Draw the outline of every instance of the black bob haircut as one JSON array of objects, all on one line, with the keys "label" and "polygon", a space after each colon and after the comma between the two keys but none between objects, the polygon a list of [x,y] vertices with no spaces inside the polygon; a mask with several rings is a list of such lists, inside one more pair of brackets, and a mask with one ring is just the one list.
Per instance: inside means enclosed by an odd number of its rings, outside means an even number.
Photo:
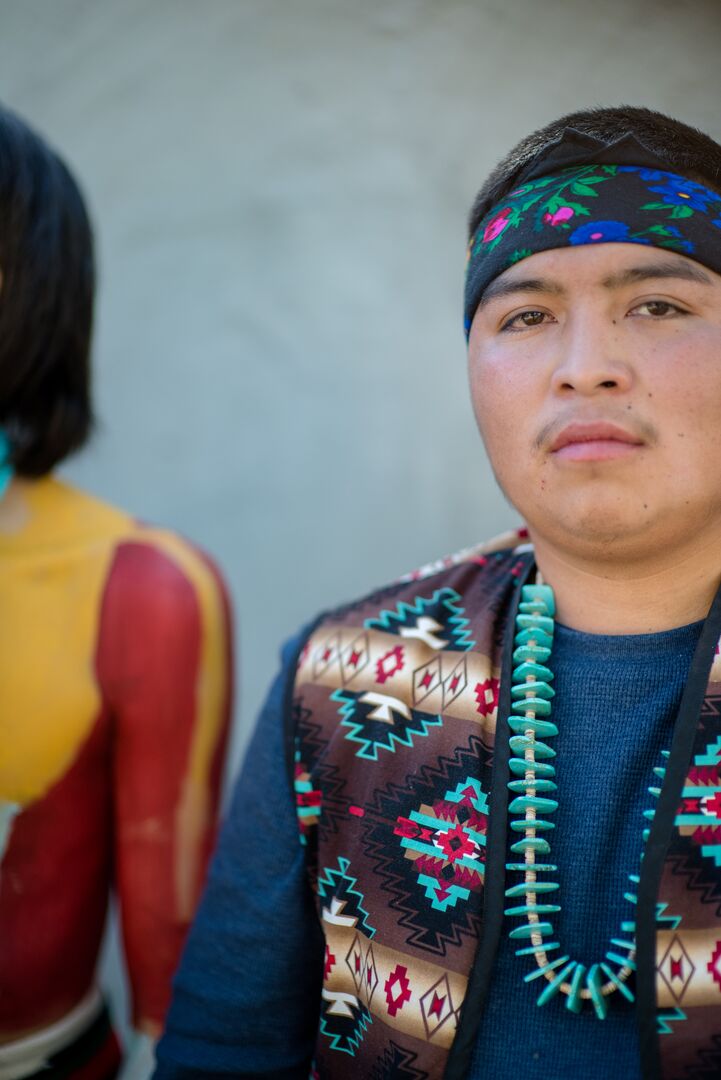
[{"label": "black bob haircut", "polygon": [[566,128],[572,128],[607,143],[613,142],[628,134],[634,135],[641,144],[667,164],[669,170],[721,192],[721,146],[699,130],[656,111],[641,107],[619,106],[591,108],[570,113],[533,132],[518,143],[494,169],[477,194],[469,216],[469,237],[473,236],[481,220],[493,206],[514,188],[517,176],[530,164],[543,157],[551,145],[560,139]]},{"label": "black bob haircut", "polygon": [[88,439],[93,423],[90,389],[90,353],[95,279],[92,229],[80,189],[64,162],[26,123],[0,105],[0,425],[10,441],[11,461],[17,474],[31,477],[44,475]]}]

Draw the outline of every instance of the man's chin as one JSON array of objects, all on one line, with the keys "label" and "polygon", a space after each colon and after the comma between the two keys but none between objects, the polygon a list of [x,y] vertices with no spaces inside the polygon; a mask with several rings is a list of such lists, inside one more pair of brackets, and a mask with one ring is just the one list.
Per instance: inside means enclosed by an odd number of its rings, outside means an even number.
[{"label": "man's chin", "polygon": [[534,520],[527,519],[530,529],[560,549],[573,550],[580,555],[607,558],[614,555],[626,556],[642,554],[642,549],[657,542],[654,536],[654,520],[647,507],[635,514],[629,511],[620,511],[618,505],[605,505],[598,503],[592,506],[578,507],[545,515],[533,515]]}]

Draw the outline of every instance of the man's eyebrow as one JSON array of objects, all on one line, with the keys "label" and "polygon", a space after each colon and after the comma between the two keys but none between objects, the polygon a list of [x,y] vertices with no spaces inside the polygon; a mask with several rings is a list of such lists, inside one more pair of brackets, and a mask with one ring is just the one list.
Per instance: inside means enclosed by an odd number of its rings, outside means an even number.
[{"label": "man's eyebrow", "polygon": [[541,293],[557,295],[564,295],[565,291],[561,285],[550,280],[539,278],[515,279],[505,280],[501,277],[491,281],[484,291],[478,306],[479,309],[484,307],[492,300],[521,292]]},{"label": "man's eyebrow", "polygon": [[[713,284],[712,278],[698,265],[689,261],[678,261],[656,263],[629,268],[609,276],[602,281],[603,288],[614,289],[648,280],[681,279],[704,284]],[[492,300],[523,292],[564,295],[566,290],[559,284],[549,279],[531,278],[504,280],[502,276],[491,281],[485,290],[477,308],[482,309]]]},{"label": "man's eyebrow", "polygon": [[679,260],[665,263],[656,263],[630,268],[610,276],[603,280],[602,284],[605,288],[614,289],[648,280],[655,280],[675,278],[705,284],[713,284],[711,277],[704,272],[701,267],[693,263]]}]

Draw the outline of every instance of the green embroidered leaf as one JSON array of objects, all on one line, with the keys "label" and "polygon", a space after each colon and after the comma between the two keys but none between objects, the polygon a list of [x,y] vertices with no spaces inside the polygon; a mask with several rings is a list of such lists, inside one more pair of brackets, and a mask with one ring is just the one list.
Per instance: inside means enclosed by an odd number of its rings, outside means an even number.
[{"label": "green embroidered leaf", "polygon": [[641,206],[641,210],[668,210],[669,204],[661,202],[651,202],[653,203],[648,203]]},{"label": "green embroidered leaf", "polygon": [[666,226],[660,224],[656,224],[648,227],[645,231],[649,233],[652,233],[666,236],[670,234]]},{"label": "green embroidered leaf", "polygon": [[679,206],[673,206],[670,216],[675,219],[683,218],[687,218],[694,215],[694,210],[688,206],[681,205]]},{"label": "green embroidered leaf", "polygon": [[518,249],[511,254],[509,258],[509,265],[517,262],[525,258],[530,256],[532,253],[531,249],[526,248],[524,249]]},{"label": "green embroidered leaf", "polygon": [[588,186],[587,182],[582,183],[576,182],[571,185],[570,190],[573,194],[591,197],[597,197],[597,193],[593,188]]}]

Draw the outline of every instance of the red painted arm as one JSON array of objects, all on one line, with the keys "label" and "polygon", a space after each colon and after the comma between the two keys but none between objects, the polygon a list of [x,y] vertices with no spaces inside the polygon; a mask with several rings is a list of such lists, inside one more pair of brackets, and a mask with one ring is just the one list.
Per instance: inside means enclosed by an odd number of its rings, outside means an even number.
[{"label": "red painted arm", "polygon": [[114,721],[113,760],[115,819],[115,883],[120,902],[124,945],[133,1001],[133,1024],[152,1033],[162,1024],[170,995],[170,983],[199,894],[212,845],[231,704],[231,635],[228,599],[217,571],[204,557],[171,534],[146,532],[136,541],[119,545],[104,596],[97,664],[99,680]]}]

